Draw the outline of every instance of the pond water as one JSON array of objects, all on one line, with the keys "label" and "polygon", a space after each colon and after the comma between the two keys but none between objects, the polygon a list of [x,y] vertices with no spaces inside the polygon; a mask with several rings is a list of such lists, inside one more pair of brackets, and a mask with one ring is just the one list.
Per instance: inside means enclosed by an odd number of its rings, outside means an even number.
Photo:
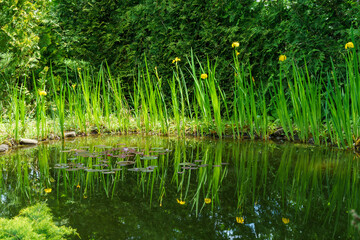
[{"label": "pond water", "polygon": [[75,140],[39,146],[31,149],[22,149],[12,153],[0,156],[0,217],[14,217],[21,208],[45,201],[52,210],[55,222],[76,228],[82,239],[266,239],[355,239],[359,237],[350,224],[351,218],[348,212],[352,209],[360,210],[359,158],[352,153],[333,149],[293,144],[280,144],[249,141],[217,140],[206,140],[135,136],[111,136],[92,138],[76,138]]}]

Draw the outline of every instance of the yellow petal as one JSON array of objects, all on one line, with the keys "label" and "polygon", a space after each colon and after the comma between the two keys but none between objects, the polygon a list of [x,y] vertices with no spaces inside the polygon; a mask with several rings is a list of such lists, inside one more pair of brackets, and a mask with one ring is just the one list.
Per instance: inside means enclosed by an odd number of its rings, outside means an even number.
[{"label": "yellow petal", "polygon": [[48,94],[44,91],[39,91],[39,95],[42,96],[46,96]]},{"label": "yellow petal", "polygon": [[233,42],[232,44],[232,48],[240,47],[239,46],[239,42]]},{"label": "yellow petal", "polygon": [[45,190],[44,188],[45,193],[51,193],[52,189],[50,188],[46,188]]},{"label": "yellow petal", "polygon": [[351,48],[354,48],[354,44],[352,42],[348,42],[347,44],[346,42],[345,49]]},{"label": "yellow petal", "polygon": [[201,79],[205,79],[209,76],[205,73],[201,74]]},{"label": "yellow petal", "polygon": [[280,55],[279,57],[279,61],[285,61],[286,59],[286,55]]},{"label": "yellow petal", "polygon": [[210,204],[211,203],[211,199],[209,198],[205,198],[204,200],[206,204]]},{"label": "yellow petal", "polygon": [[242,217],[236,217],[236,222],[239,223],[243,224],[244,222],[244,218]]},{"label": "yellow petal", "polygon": [[287,218],[284,218],[283,216],[282,221],[284,224],[287,224],[291,221]]}]

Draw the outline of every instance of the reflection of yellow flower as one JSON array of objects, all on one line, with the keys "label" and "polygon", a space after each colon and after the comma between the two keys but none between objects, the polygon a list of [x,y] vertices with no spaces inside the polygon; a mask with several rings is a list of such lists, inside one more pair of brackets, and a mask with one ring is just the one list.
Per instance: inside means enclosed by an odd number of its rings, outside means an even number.
[{"label": "reflection of yellow flower", "polygon": [[211,203],[211,199],[209,198],[205,198],[204,200],[206,204],[210,204]]},{"label": "reflection of yellow flower", "polygon": [[284,218],[283,216],[282,221],[284,224],[287,224],[291,221],[287,218]]},{"label": "reflection of yellow flower", "polygon": [[242,217],[236,217],[236,222],[239,223],[243,224],[244,222],[244,218]]},{"label": "reflection of yellow flower", "polygon": [[345,49],[352,48],[354,48],[354,44],[351,42],[349,42],[345,44]]},{"label": "reflection of yellow flower", "polygon": [[185,203],[186,202],[178,199],[177,198],[177,203],[181,204],[179,205],[184,205]]},{"label": "reflection of yellow flower", "polygon": [[180,61],[181,61],[181,59],[177,57],[172,61],[172,63],[176,63]]},{"label": "reflection of yellow flower", "polygon": [[239,42],[233,42],[232,44],[232,48],[240,47],[239,46]]},{"label": "reflection of yellow flower", "polygon": [[279,60],[280,61],[285,61],[286,59],[286,55],[280,55]]},{"label": "reflection of yellow flower", "polygon": [[51,193],[52,189],[50,188],[46,188],[45,190],[44,188],[45,193]]},{"label": "reflection of yellow flower", "polygon": [[209,76],[205,73],[201,74],[201,79],[205,79]]},{"label": "reflection of yellow flower", "polygon": [[44,91],[39,91],[39,95],[42,96],[46,96],[48,94]]}]

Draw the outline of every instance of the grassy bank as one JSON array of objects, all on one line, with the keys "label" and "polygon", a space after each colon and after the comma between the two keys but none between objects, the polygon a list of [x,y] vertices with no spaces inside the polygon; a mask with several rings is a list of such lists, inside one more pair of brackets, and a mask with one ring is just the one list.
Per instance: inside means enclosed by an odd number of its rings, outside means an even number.
[{"label": "grassy bank", "polygon": [[[241,64],[238,59],[237,43],[233,43],[233,79],[228,79],[233,88],[230,94],[223,91],[217,79],[220,74],[217,70],[216,62],[209,60],[201,61],[191,52],[187,59],[175,58],[172,63],[173,75],[171,79],[163,79],[157,69],[145,60],[143,68],[138,68],[132,86],[124,86],[120,78],[113,76],[105,63],[96,74],[88,69],[78,69],[75,77],[70,79],[69,74],[63,79],[55,75],[50,67],[42,79],[27,79],[17,86],[8,86],[10,103],[2,103],[4,110],[0,118],[1,141],[12,137],[16,142],[21,137],[35,137],[45,139],[54,134],[62,138],[65,130],[73,130],[84,134],[110,132],[128,133],[133,132],[183,136],[188,134],[202,136],[211,135],[221,138],[228,134],[239,140],[245,137],[268,139],[272,137],[284,138],[291,141],[312,142],[316,144],[331,144],[343,148],[353,148],[357,146],[360,132],[360,95],[359,56],[353,43],[347,43],[344,52],[344,60],[346,64],[346,75],[338,75],[337,66],[333,63],[331,73],[310,73],[306,64],[298,67],[296,59],[280,55],[278,65],[278,75],[270,77],[267,86],[258,81],[251,75],[252,67]],[[28,82],[33,86],[32,91],[27,88]]]}]

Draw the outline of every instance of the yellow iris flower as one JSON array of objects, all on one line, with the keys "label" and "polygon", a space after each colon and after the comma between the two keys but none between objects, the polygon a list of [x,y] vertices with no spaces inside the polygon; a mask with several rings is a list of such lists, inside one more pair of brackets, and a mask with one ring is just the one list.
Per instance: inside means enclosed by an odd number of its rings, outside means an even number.
[{"label": "yellow iris flower", "polygon": [[172,63],[176,63],[180,61],[181,61],[181,59],[177,57],[173,60],[172,59]]},{"label": "yellow iris flower", "polygon": [[205,79],[209,76],[205,73],[201,74],[201,79]]},{"label": "yellow iris flower", "polygon": [[51,193],[52,189],[50,188],[46,188],[45,190],[44,188],[45,193]]},{"label": "yellow iris flower", "polygon": [[242,224],[244,224],[244,218],[242,217],[236,217],[236,222]]},{"label": "yellow iris flower", "polygon": [[280,61],[285,61],[287,59],[286,55],[280,55],[279,60]]},{"label": "yellow iris flower", "polygon": [[184,205],[185,203],[186,202],[178,199],[177,198],[177,203],[181,204],[179,205]]},{"label": "yellow iris flower", "polygon": [[351,42],[349,42],[345,44],[345,49],[352,48],[354,48],[354,44]]},{"label": "yellow iris flower", "polygon": [[236,48],[239,47],[239,42],[233,42],[232,44],[232,48]]},{"label": "yellow iris flower", "polygon": [[42,96],[46,96],[48,94],[44,91],[39,91],[39,95]]},{"label": "yellow iris flower", "polygon": [[205,198],[204,200],[206,204],[210,204],[211,203],[211,199],[209,198]]},{"label": "yellow iris flower", "polygon": [[291,221],[287,218],[284,218],[283,216],[282,221],[284,224],[287,224]]}]

